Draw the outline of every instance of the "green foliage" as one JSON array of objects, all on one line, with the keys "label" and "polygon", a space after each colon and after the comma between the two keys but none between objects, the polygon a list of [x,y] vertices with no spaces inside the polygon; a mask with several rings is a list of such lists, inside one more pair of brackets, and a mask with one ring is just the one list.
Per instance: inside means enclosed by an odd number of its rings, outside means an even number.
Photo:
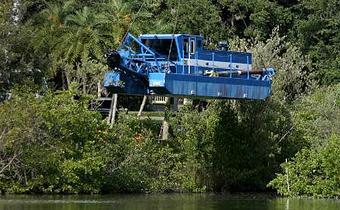
[{"label": "green foliage", "polygon": [[278,26],[282,27],[283,31],[291,27],[294,18],[291,10],[280,4],[280,1],[258,0],[249,1],[243,0],[218,0],[218,4],[221,9],[222,13],[222,18],[227,26],[232,28],[233,33],[243,37],[259,37],[263,40],[268,38],[274,28]]},{"label": "green foliage", "polygon": [[304,139],[308,142],[311,146],[316,147],[322,146],[331,135],[340,135],[340,92],[340,84],[332,86],[321,88],[301,99],[296,105],[293,115],[293,119],[295,123],[297,133],[302,134]]},{"label": "green foliage", "polygon": [[273,172],[277,170],[282,160],[282,158],[289,154],[287,150],[292,152],[297,150],[299,147],[293,143],[278,140],[289,130],[290,122],[290,116],[284,108],[272,101],[262,102],[220,102],[212,101],[207,109],[203,112],[193,112],[189,108],[180,113],[173,119],[171,124],[173,129],[173,140],[178,146],[182,157],[192,179],[191,183],[196,183],[197,189],[202,189],[219,191],[238,190],[247,190],[264,189],[267,182],[271,180]]},{"label": "green foliage", "polygon": [[[84,170],[91,174],[97,173],[101,168],[100,161],[101,157],[91,156],[89,158],[87,153],[90,146],[95,142],[100,144],[100,140],[97,136],[97,132],[103,127],[99,114],[87,110],[87,104],[86,100],[75,100],[73,91],[69,91],[56,95],[49,93],[40,99],[31,94],[23,94],[17,91],[11,100],[4,103],[0,108],[1,118],[0,122],[1,144],[1,190],[12,192],[26,192],[30,191],[47,192],[88,192],[97,190],[96,186],[97,176],[89,178],[84,174]],[[73,183],[78,179],[87,185],[79,185]]]},{"label": "green foliage", "polygon": [[301,46],[302,51],[309,54],[314,62],[314,65],[317,70],[317,77],[322,84],[337,84],[340,80],[340,76],[339,69],[340,65],[338,56],[340,51],[340,33],[338,29],[340,26],[340,12],[339,14],[340,6],[339,1],[335,0],[322,0],[318,1],[312,0],[303,0],[299,6],[300,17],[297,20],[294,27],[297,30],[292,30],[292,36],[298,37],[298,41]]},{"label": "green foliage", "polygon": [[[200,192],[210,190],[262,189],[281,160],[275,141],[270,141],[273,135],[280,135],[278,127],[283,128],[287,119],[277,120],[277,113],[273,112],[262,117],[256,116],[256,113],[261,113],[265,108],[262,103],[224,103],[212,102],[205,112],[192,111],[190,107],[170,119],[172,127],[172,140],[167,142],[158,142],[159,125],[149,121],[143,121],[126,116],[120,116],[119,123],[111,128],[94,112],[87,110],[86,98],[74,99],[76,92],[71,90],[57,94],[48,93],[39,99],[28,93],[19,94],[16,92],[11,100],[5,102],[0,108],[1,118],[0,123],[1,140],[3,147],[1,151],[1,190],[8,192],[90,193],[107,192],[164,192],[168,191],[185,192]],[[274,123],[278,123],[273,130],[269,127]],[[267,126],[269,130],[260,129]]]},{"label": "green foliage", "polygon": [[175,21],[168,32],[173,33],[173,29],[177,33],[201,34],[206,36],[215,38],[215,41],[220,34],[222,25],[221,26],[220,20],[217,9],[210,0],[188,0],[186,1],[182,0],[177,1],[168,1],[167,8],[174,8],[165,10],[162,16],[164,23]]},{"label": "green foliage", "polygon": [[[35,81],[36,84],[44,85],[44,76],[49,76],[49,74],[46,70],[48,64],[48,60],[40,59],[42,55],[39,51],[35,54],[32,54],[29,48],[26,47],[30,45],[30,41],[34,35],[32,29],[26,26],[16,26],[11,23],[8,19],[7,14],[4,14],[4,17],[0,17],[0,49],[0,101],[2,101],[5,93],[9,91],[15,85],[24,83],[25,80],[29,78]],[[5,3],[4,7],[4,9],[6,5]]]},{"label": "green foliage", "polygon": [[30,88],[14,91],[13,98],[0,106],[0,139],[1,143],[0,154],[0,190],[4,192],[21,193],[33,192],[56,193],[88,193],[111,192],[137,192],[192,191],[197,191],[196,186],[188,175],[189,171],[185,166],[176,145],[172,143],[159,143],[156,137],[160,128],[152,122],[146,121],[142,122],[136,118],[121,118],[119,123],[111,129],[101,118],[98,113],[87,110],[87,104],[88,98],[82,96],[76,100],[77,92],[73,90],[56,93],[47,93],[40,97],[35,96]]},{"label": "green foliage", "polygon": [[332,135],[327,141],[326,146],[318,150],[314,149],[310,150],[304,149],[297,153],[293,160],[281,166],[286,172],[278,175],[274,180],[269,183],[269,185],[277,189],[280,194],[288,196],[299,196],[303,195],[312,196],[335,197],[340,195],[340,167],[339,169],[340,161],[340,139],[339,135]]},{"label": "green foliage", "polygon": [[257,40],[250,42],[244,39],[233,39],[231,42],[231,49],[236,50],[250,51],[253,55],[253,62],[254,68],[273,67],[276,71],[275,79],[273,81],[273,94],[274,100],[281,103],[286,102],[290,103],[301,96],[305,92],[307,92],[315,86],[314,82],[312,79],[312,75],[308,73],[312,68],[311,63],[311,59],[307,56],[302,55],[298,48],[288,41],[286,37],[281,37],[278,32],[278,27],[272,33],[270,38],[265,41]]},{"label": "green foliage", "polygon": [[340,145],[340,132],[339,93],[340,85],[321,89],[306,97],[297,105],[293,116],[293,120],[296,127],[294,133],[291,138],[299,140],[303,139],[310,145],[299,151],[293,159],[287,163],[282,165],[285,172],[277,175],[277,177],[268,185],[278,190],[278,192],[284,195],[299,195],[322,196],[331,197],[340,195],[340,187],[339,183],[340,177],[339,159]]}]

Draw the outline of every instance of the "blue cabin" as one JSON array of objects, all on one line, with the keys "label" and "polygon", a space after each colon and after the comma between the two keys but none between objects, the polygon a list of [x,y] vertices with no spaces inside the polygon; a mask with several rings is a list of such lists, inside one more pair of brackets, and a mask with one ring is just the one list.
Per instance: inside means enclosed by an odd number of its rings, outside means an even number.
[{"label": "blue cabin", "polygon": [[252,67],[252,57],[251,53],[220,50],[209,50],[204,48],[203,43],[204,41],[202,36],[182,34],[147,34],[141,35],[137,38],[128,33],[123,40],[118,50],[110,53],[107,58],[110,71],[105,74],[104,87],[113,93],[137,95],[149,95],[153,94],[158,95],[187,97],[208,98],[251,99],[263,100],[269,96],[271,92],[271,78],[274,74],[274,69],[270,68],[255,70]]}]

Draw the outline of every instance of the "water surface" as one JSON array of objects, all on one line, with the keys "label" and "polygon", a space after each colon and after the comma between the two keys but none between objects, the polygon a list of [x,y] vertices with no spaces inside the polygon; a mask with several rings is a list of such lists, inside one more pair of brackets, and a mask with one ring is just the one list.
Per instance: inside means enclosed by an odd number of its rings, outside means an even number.
[{"label": "water surface", "polygon": [[243,210],[333,210],[340,210],[340,200],[316,199],[297,199],[277,198],[266,195],[255,194],[249,195],[226,195],[204,194],[163,194],[161,195],[100,195],[54,196],[9,195],[0,196],[0,210],[93,210],[111,210],[115,209],[130,210],[151,210],[155,209],[166,210]]}]

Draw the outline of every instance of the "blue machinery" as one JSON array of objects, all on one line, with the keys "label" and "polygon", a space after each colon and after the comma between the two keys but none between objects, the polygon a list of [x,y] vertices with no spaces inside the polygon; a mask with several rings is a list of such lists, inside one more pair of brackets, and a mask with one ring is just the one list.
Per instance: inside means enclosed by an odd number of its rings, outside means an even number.
[{"label": "blue machinery", "polygon": [[252,67],[252,55],[248,53],[218,50],[208,50],[203,48],[203,37],[199,36],[182,34],[149,34],[141,35],[137,38],[128,33],[125,37],[119,49],[110,53],[107,58],[110,71],[106,73],[104,81],[104,87],[113,93],[137,95],[158,95],[187,97],[208,98],[251,99],[263,100],[269,96],[271,92],[271,78],[274,74],[274,68],[268,68],[256,71]]}]

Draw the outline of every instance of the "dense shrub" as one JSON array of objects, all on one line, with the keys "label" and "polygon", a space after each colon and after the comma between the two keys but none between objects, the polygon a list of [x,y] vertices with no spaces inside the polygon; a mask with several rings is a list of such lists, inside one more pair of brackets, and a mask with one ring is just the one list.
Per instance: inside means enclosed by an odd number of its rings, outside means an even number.
[{"label": "dense shrub", "polygon": [[288,196],[299,196],[303,195],[314,196],[320,196],[331,197],[340,196],[340,136],[335,135],[330,137],[325,147],[318,150],[316,149],[304,149],[297,153],[293,160],[282,165],[282,167],[285,171],[285,173],[280,174],[268,185],[277,189],[280,194]]},{"label": "dense shrub", "polygon": [[38,97],[28,91],[22,93],[18,91],[13,94],[13,98],[0,105],[0,190],[4,192],[21,193],[35,192],[52,193],[88,193],[111,192],[153,192],[176,191],[197,191],[196,183],[192,181],[191,172],[187,167],[187,159],[180,154],[182,152],[177,144],[173,142],[162,142],[158,141],[159,124],[148,120],[142,121],[130,116],[122,116],[112,129],[101,117],[97,112],[88,110],[88,98],[79,96],[75,91],[67,91],[56,93],[48,93]]},{"label": "dense shrub", "polygon": [[300,151],[296,155],[291,161],[282,165],[283,173],[278,174],[276,178],[268,185],[278,190],[278,192],[284,195],[291,195],[330,196],[340,196],[340,161],[340,112],[339,105],[340,101],[339,92],[340,85],[336,85],[331,87],[318,89],[313,93],[303,98],[297,105],[295,109],[293,120],[296,128],[291,138],[295,141],[302,139],[308,144]]}]

